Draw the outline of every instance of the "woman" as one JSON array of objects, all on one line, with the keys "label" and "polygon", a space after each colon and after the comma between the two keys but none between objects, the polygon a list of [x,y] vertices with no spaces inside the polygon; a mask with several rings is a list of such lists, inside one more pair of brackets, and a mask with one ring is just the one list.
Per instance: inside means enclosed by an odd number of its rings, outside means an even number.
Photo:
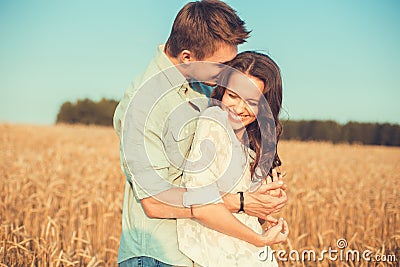
[{"label": "woman", "polygon": [[[222,86],[218,86],[212,94],[212,104],[200,117],[183,179],[184,184],[188,191],[184,196],[184,206],[191,206],[194,219],[177,219],[178,238],[180,250],[200,266],[278,266],[271,253],[266,261],[260,261],[257,256],[260,248],[285,241],[288,234],[288,226],[285,220],[274,221],[264,232],[257,218],[244,213],[232,214],[223,204],[221,194],[237,192],[241,195],[253,185],[259,183],[261,177],[266,177],[271,167],[280,164],[275,148],[281,132],[281,125],[278,118],[282,99],[282,84],[279,68],[274,61],[266,55],[255,52],[243,52],[227,64],[231,68],[222,74]],[[281,189],[274,193],[279,195]]]}]

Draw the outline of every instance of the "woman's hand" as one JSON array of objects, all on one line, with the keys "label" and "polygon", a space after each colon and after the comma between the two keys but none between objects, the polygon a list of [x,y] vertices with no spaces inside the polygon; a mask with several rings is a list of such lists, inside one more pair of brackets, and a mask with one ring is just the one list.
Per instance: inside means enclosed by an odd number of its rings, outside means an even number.
[{"label": "woman's hand", "polygon": [[267,215],[266,220],[265,220],[258,218],[258,220],[261,225],[265,225],[263,224],[267,223],[267,226],[274,226],[278,224],[278,219],[277,219],[271,215]]},{"label": "woman's hand", "polygon": [[263,239],[264,245],[271,245],[281,243],[286,241],[289,233],[289,230],[287,222],[282,218],[278,221],[278,223],[272,226],[272,225],[265,229],[265,233],[263,235]]},{"label": "woman's hand", "polygon": [[[269,184],[273,182],[274,181],[283,181],[283,178],[285,174],[286,173],[282,174],[277,172],[276,169],[273,169],[272,172],[272,177],[268,175],[266,179],[262,182],[265,184]],[[269,193],[272,196],[277,197],[281,197],[282,195],[282,189],[284,190],[288,187],[285,185],[285,183],[281,190],[281,188],[273,190],[270,190]]]}]

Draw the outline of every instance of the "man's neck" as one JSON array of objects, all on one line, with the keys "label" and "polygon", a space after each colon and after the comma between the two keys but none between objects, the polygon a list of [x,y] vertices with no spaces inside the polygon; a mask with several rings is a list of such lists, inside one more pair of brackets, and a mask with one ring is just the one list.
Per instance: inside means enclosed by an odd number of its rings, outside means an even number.
[{"label": "man's neck", "polygon": [[178,70],[184,77],[188,79],[187,73],[185,72],[184,68],[182,68],[181,64],[183,63],[176,57],[174,57],[170,55],[165,51],[164,52],[167,57],[171,62]]},{"label": "man's neck", "polygon": [[167,57],[172,63],[174,66],[175,64],[175,66],[180,64],[180,63],[179,59],[170,55],[166,50],[165,48],[164,51],[164,52]]}]

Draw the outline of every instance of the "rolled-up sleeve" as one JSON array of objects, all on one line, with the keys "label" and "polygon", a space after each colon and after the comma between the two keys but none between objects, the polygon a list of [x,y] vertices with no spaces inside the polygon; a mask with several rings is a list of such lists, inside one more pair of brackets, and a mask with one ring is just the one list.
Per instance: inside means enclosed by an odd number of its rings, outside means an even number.
[{"label": "rolled-up sleeve", "polygon": [[148,93],[150,90],[144,88],[136,94],[129,104],[124,117],[123,123],[121,143],[123,154],[123,162],[125,171],[139,199],[155,195],[171,188],[174,186],[167,180],[169,164],[163,149],[162,131],[165,124],[165,110],[162,101],[155,106],[157,94],[152,95]]}]

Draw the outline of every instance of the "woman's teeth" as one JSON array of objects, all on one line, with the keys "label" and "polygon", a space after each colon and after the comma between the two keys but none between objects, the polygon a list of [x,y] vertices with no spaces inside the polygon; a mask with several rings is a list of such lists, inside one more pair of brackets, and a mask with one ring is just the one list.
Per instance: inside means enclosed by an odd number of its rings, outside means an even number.
[{"label": "woman's teeth", "polygon": [[233,118],[239,120],[243,120],[247,118],[249,116],[247,115],[240,115],[236,114],[233,112],[231,112]]}]

